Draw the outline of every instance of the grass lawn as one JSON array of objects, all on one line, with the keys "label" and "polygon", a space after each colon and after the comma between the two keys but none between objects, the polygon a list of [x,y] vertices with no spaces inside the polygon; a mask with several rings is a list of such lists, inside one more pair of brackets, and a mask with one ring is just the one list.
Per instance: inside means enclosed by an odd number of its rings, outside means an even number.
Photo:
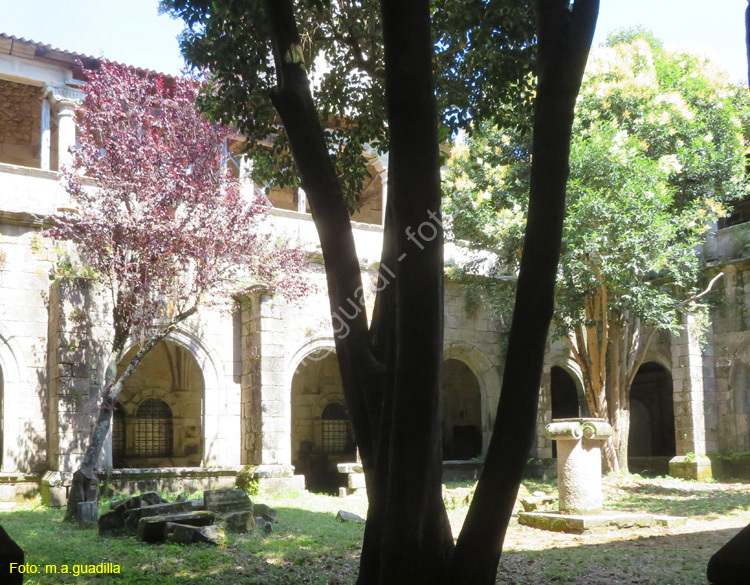
[{"label": "grass lawn", "polygon": [[[291,492],[252,498],[277,508],[279,520],[271,534],[229,535],[225,547],[142,544],[133,538],[100,538],[95,530],[79,530],[62,522],[63,511],[46,509],[34,504],[9,512],[0,513],[0,523],[25,550],[27,563],[39,568],[37,573],[27,575],[23,583],[33,585],[69,583],[105,585],[111,583],[265,585],[349,585],[355,582],[364,525],[338,522],[335,517],[339,508],[364,516],[367,504],[364,497],[354,496],[343,499],[329,496]],[[637,584],[642,585],[691,585],[705,583],[705,566],[710,555],[750,520],[750,485],[688,482],[671,479],[642,479],[635,476],[605,478],[605,496],[608,509],[644,511],[688,517],[687,523],[679,527],[634,529],[580,536],[546,532],[520,526],[512,520],[496,583],[527,585],[569,583],[587,585]],[[108,562],[119,566],[119,575],[73,575],[76,565],[95,565]],[[460,503],[448,511],[457,532],[468,507]],[[529,481],[528,489],[553,492],[554,484]],[[58,573],[47,572],[46,565],[56,566]]]}]

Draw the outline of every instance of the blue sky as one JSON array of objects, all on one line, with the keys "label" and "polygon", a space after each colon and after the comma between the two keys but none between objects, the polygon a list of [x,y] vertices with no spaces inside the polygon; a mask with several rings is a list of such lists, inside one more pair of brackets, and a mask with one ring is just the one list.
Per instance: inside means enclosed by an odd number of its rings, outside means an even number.
[{"label": "blue sky", "polygon": [[[182,27],[180,23],[157,13],[158,0],[129,0],[125,3],[106,0],[7,0],[3,3],[2,32],[31,39],[65,49],[95,56],[103,55],[114,60],[167,73],[178,73],[182,65],[176,38]],[[744,11],[748,0],[601,0],[601,8],[595,43],[602,43],[613,29],[641,24],[653,31],[668,47],[691,48],[718,59],[736,80],[746,80],[746,61],[744,45]]]}]

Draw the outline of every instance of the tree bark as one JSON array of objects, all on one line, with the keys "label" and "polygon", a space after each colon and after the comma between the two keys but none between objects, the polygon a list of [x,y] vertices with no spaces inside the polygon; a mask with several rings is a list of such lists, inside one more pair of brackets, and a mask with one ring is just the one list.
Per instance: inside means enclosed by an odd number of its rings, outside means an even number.
[{"label": "tree bark", "polygon": [[381,274],[387,272],[392,280],[378,295],[372,328],[368,331],[364,306],[344,322],[339,309],[362,297],[359,265],[346,206],[311,95],[304,66],[292,5],[288,0],[263,3],[269,22],[278,83],[272,99],[286,130],[321,241],[336,335],[336,347],[343,385],[364,467],[370,503],[358,583],[441,583],[447,580],[452,538],[442,502],[440,476],[439,374],[442,357],[443,272],[437,116],[432,87],[429,6],[428,0],[405,3],[383,2],[388,116],[391,135],[388,203]]},{"label": "tree bark", "polygon": [[74,521],[78,503],[87,500],[88,486],[97,480],[95,468],[108,434],[116,401],[125,384],[148,352],[160,341],[169,335],[179,324],[197,311],[197,307],[193,307],[171,319],[169,324],[157,333],[149,338],[132,359],[119,378],[115,380],[117,367],[125,347],[121,344],[113,350],[113,356],[107,369],[105,381],[105,389],[98,412],[97,419],[81,464],[74,476],[69,495],[65,519],[67,521]]},{"label": "tree bark", "polygon": [[539,77],[534,113],[533,160],[527,225],[499,406],[483,472],[457,543],[453,566],[453,582],[464,585],[489,585],[495,582],[499,559],[518,488],[534,439],[540,382],[549,326],[554,308],[554,293],[560,250],[569,164],[570,144],[575,105],[593,36],[599,5],[598,0],[576,0],[571,8],[568,0],[539,0],[537,4],[538,72]]}]

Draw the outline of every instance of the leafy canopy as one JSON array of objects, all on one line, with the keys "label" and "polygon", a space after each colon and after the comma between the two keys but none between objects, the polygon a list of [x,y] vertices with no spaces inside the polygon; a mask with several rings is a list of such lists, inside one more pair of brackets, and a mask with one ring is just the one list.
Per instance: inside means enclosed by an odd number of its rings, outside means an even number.
[{"label": "leafy canopy", "polygon": [[[303,0],[297,3],[296,17],[303,43],[299,49],[313,84],[313,96],[322,122],[327,129],[328,146],[342,180],[350,209],[354,210],[368,170],[368,157],[389,151],[385,106],[384,61],[379,1],[373,0]],[[209,71],[213,82],[199,99],[200,105],[214,120],[236,127],[247,139],[247,151],[254,162],[253,179],[261,185],[287,187],[298,184],[297,172],[286,138],[269,98],[277,82],[262,2],[242,2],[231,0],[161,0],[161,9],[186,23],[180,46],[186,59],[192,66]],[[530,3],[501,0],[444,0],[433,4],[436,88],[442,119],[442,139],[447,139],[450,132],[468,125],[471,120],[489,118],[516,125],[529,125],[534,83],[531,67],[535,46]]]},{"label": "leafy canopy", "polygon": [[[694,248],[702,242],[710,223],[725,212],[722,205],[745,195],[744,148],[740,110],[745,107],[745,90],[728,86],[725,76],[704,59],[682,53],[667,52],[644,30],[614,34],[608,45],[592,53],[578,102],[571,156],[567,211],[557,293],[557,323],[563,332],[586,319],[584,302],[594,289],[606,285],[613,312],[633,311],[647,323],[670,329],[677,327],[680,304],[691,295],[698,278],[699,259]],[[525,223],[530,165],[530,137],[511,130],[483,125],[454,150],[446,175],[449,234],[473,250],[474,258],[457,270],[459,274],[475,273],[492,258],[494,277],[517,272]],[[487,293],[500,310],[508,307],[513,292],[503,283],[493,278],[474,285],[474,291]]]},{"label": "leafy canopy", "polygon": [[74,205],[56,217],[57,226],[46,234],[76,243],[83,261],[111,291],[114,311],[117,347],[136,328],[144,330],[160,326],[207,300],[208,292],[231,293],[258,286],[296,299],[306,292],[307,284],[298,276],[306,261],[303,252],[277,240],[268,227],[266,205],[246,190],[226,167],[222,147],[230,129],[203,120],[194,105],[200,82],[190,78],[165,79],[148,75],[144,76],[119,65],[103,62],[98,70],[87,71],[86,97],[79,111],[79,147],[74,150],[72,166],[62,170],[62,182]]}]

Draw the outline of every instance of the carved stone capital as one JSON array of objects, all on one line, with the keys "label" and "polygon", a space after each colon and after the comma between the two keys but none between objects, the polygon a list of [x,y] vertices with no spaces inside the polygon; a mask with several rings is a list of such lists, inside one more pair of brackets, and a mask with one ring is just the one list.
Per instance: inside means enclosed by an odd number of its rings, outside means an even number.
[{"label": "carved stone capital", "polygon": [[579,440],[583,438],[590,440],[603,440],[612,435],[612,428],[604,419],[594,418],[577,418],[575,419],[562,419],[556,420],[546,425],[546,433],[549,438],[553,440]]},{"label": "carved stone capital", "polygon": [[81,103],[86,95],[83,92],[73,88],[46,84],[43,90],[43,97],[48,100],[51,104],[56,105],[60,108],[73,108]]}]

